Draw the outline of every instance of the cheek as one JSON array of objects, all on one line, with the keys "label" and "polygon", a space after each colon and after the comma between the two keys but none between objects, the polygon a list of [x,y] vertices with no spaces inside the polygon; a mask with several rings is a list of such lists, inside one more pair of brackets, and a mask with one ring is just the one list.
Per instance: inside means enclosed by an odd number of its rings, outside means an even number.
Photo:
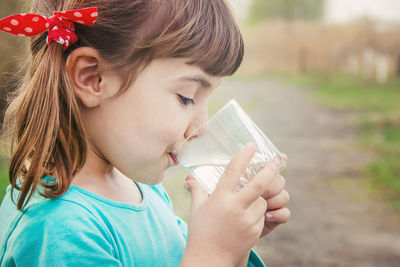
[{"label": "cheek", "polygon": [[[168,163],[170,159],[166,152],[169,152],[174,149],[182,138],[184,131],[183,123],[177,119],[171,120],[171,118],[164,120],[157,116],[157,119],[138,121],[135,127],[135,132],[130,132],[136,137],[130,140],[125,135],[123,143],[119,143],[118,146],[122,148],[125,153],[119,153],[119,155],[115,155],[115,159],[119,159],[114,162],[123,173],[129,177],[133,177],[136,179],[144,179],[139,182],[152,183],[150,179],[161,179]],[[128,143],[130,144],[130,149],[125,145]]]},{"label": "cheek", "polygon": [[170,110],[167,114],[167,112],[153,113],[153,117],[147,120],[142,122],[142,126],[141,139],[145,140],[149,143],[153,144],[163,151],[170,145],[177,146],[174,144],[183,138],[187,125],[185,118],[180,113],[174,113]]},{"label": "cheek", "polygon": [[[143,95],[136,96],[135,99],[142,99],[136,105],[135,111],[133,114],[134,118],[133,127],[141,130],[139,134],[141,139],[147,143],[157,145],[168,146],[182,138],[187,127],[188,119],[185,112],[175,96],[168,92],[158,97],[147,97]],[[166,147],[160,148],[165,152]]]},{"label": "cheek", "polygon": [[120,124],[123,129],[120,135],[122,140],[136,150],[141,151],[141,156],[144,161],[149,160],[152,158],[161,156],[166,150],[174,148],[184,135],[187,125],[187,119],[182,111],[182,108],[174,102],[167,99],[156,101],[154,99],[151,101],[146,101],[135,103],[135,107],[130,114],[123,114],[121,117],[121,122]]},{"label": "cheek", "polygon": [[[115,166],[126,174],[132,175],[155,167],[161,159],[168,160],[166,153],[175,148],[183,138],[189,122],[189,113],[184,111],[177,101],[173,96],[154,97],[154,95],[147,97],[143,92],[138,93],[132,95],[128,94],[126,96],[101,107],[101,114],[97,116],[96,128],[93,132],[100,137],[96,139],[98,147],[107,159]],[[101,122],[97,119],[101,118]]]}]

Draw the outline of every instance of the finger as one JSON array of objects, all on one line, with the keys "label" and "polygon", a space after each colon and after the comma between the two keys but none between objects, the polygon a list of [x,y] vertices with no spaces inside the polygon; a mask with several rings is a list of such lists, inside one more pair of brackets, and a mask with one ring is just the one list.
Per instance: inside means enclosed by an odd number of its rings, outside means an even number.
[{"label": "finger", "polygon": [[285,223],[290,219],[291,215],[291,213],[289,209],[287,208],[281,208],[283,209],[272,210],[267,212],[265,215],[266,222],[277,224],[281,224]]},{"label": "finger", "polygon": [[286,190],[282,190],[280,193],[275,196],[271,198],[267,199],[268,210],[273,210],[280,209],[286,206],[288,206],[287,205],[289,201],[289,195],[287,191]]},{"label": "finger", "polygon": [[265,219],[265,214],[267,211],[267,201],[264,199],[260,197],[247,209],[246,218],[246,220],[252,224],[258,223],[257,222],[261,219],[259,218]]},{"label": "finger", "polygon": [[281,153],[281,156],[285,162],[286,164],[288,160],[288,159],[287,155],[283,153]]},{"label": "finger", "polygon": [[286,181],[284,177],[280,175],[278,175],[276,179],[275,178],[271,184],[262,195],[263,198],[268,199],[280,193],[284,187],[286,183]]},{"label": "finger", "polygon": [[230,191],[234,191],[239,183],[240,179],[254,155],[256,150],[255,144],[248,143],[238,151],[230,162],[227,166],[215,190],[215,191],[226,190]]},{"label": "finger", "polygon": [[240,202],[243,203],[244,207],[248,207],[250,205],[259,197],[264,193],[276,177],[280,164],[279,160],[274,159],[267,164],[246,186],[242,189],[239,193]]},{"label": "finger", "polygon": [[263,215],[258,221],[256,225],[257,233],[258,231],[258,237],[261,237],[262,233],[265,223],[265,218]]},{"label": "finger", "polygon": [[197,181],[192,175],[188,175],[186,178],[184,186],[190,193],[191,191],[191,210],[195,209],[208,198],[208,194],[206,191]]},{"label": "finger", "polygon": [[251,209],[249,209],[249,211],[254,213],[255,214],[259,214],[258,217],[263,217],[267,211],[267,201],[264,199],[260,197],[251,205]]}]

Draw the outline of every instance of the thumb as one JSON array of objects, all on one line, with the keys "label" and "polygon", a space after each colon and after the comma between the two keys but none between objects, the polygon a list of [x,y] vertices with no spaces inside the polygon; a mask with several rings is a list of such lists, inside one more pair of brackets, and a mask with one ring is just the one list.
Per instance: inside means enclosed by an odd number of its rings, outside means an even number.
[{"label": "thumb", "polygon": [[206,191],[197,181],[192,175],[188,175],[185,180],[184,188],[191,193],[191,210],[195,209],[208,198],[208,194]]}]

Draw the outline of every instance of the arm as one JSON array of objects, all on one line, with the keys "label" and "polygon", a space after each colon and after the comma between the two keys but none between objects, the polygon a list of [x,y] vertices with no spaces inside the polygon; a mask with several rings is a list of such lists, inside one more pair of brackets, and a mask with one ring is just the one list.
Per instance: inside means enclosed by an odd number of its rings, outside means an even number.
[{"label": "arm", "polygon": [[200,267],[207,266],[214,267],[212,266],[219,267],[231,267],[235,265],[229,260],[228,259],[214,254],[210,254],[206,255],[201,253],[196,253],[196,250],[193,250],[189,248],[187,249],[186,249],[179,267]]},{"label": "arm", "polygon": [[248,263],[249,260],[250,250],[249,253],[247,253],[245,257],[235,266],[237,267],[246,267]]},{"label": "arm", "polygon": [[255,152],[255,145],[246,145],[239,151],[228,165],[213,194],[209,197],[203,188],[189,175],[184,186],[192,193],[192,202],[188,227],[188,243],[182,262],[182,266],[189,264],[199,264],[213,266],[234,266],[239,263],[243,265],[251,249],[259,238],[264,226],[267,201],[260,196],[277,177],[278,163],[274,161],[269,163],[241,190],[237,193],[236,189],[242,174],[248,165]]}]

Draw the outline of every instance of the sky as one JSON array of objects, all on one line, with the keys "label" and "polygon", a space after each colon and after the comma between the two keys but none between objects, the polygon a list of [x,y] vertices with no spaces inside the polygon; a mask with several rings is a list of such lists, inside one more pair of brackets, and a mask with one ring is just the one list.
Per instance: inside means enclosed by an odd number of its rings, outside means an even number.
[{"label": "sky", "polygon": [[[395,20],[400,21],[400,0],[325,0],[326,4],[325,21],[332,23],[342,23],[366,16],[382,20],[389,21]],[[238,16],[241,18],[245,17],[251,4],[252,0],[229,0],[232,4]]]},{"label": "sky", "polygon": [[326,14],[325,19],[329,22],[346,22],[366,15],[372,18],[383,20],[400,20],[400,0],[326,0]]}]

